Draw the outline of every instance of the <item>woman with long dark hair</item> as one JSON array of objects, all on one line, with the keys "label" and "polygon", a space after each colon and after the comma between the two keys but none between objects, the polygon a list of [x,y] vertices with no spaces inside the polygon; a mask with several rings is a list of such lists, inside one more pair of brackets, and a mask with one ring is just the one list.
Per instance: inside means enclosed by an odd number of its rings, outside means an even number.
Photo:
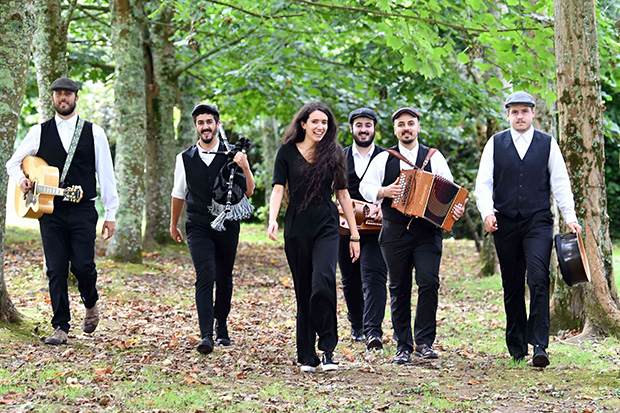
[{"label": "woman with long dark hair", "polygon": [[[353,262],[359,257],[359,233],[357,232],[352,204],[347,190],[346,165],[342,149],[336,141],[337,129],[334,114],[324,103],[310,102],[301,108],[285,131],[283,142],[276,156],[270,205],[268,235],[274,241],[278,229],[277,218],[286,185],[288,183],[289,204],[286,211],[284,233],[286,255],[293,278],[297,303],[296,337],[298,362],[302,364],[301,371],[313,373],[321,362],[324,371],[337,370],[338,366],[333,359],[333,352],[338,342],[336,304],[336,270],[339,234],[338,210],[331,197],[335,193],[351,229],[350,251]],[[322,360],[316,355],[315,344],[318,335],[318,349],[323,351]]]}]

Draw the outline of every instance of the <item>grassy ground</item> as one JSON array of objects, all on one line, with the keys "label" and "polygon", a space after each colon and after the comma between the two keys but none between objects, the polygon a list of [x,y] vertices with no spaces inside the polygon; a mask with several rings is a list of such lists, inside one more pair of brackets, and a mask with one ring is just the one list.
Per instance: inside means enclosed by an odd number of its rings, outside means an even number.
[{"label": "grassy ground", "polygon": [[[140,411],[312,412],[316,411],[459,412],[588,412],[620,409],[620,343],[615,338],[603,338],[577,346],[563,343],[559,337],[552,337],[550,349],[551,365],[546,370],[511,364],[504,345],[504,319],[499,276],[478,279],[475,248],[470,242],[445,240],[436,347],[441,357],[433,362],[419,361],[408,366],[395,366],[391,362],[395,352],[388,307],[384,324],[384,351],[366,352],[363,345],[349,340],[349,327],[341,291],[338,296],[340,342],[335,355],[341,369],[337,372],[301,374],[295,360],[295,303],[293,286],[281,243],[267,242],[262,226],[244,226],[235,269],[235,289],[229,327],[234,345],[216,348],[212,354],[203,357],[194,350],[199,338],[193,295],[194,275],[187,248],[184,244],[145,253],[143,265],[125,265],[105,260],[103,244],[98,245],[99,285],[103,318],[97,331],[89,336],[78,329],[84,314],[74,287],[71,292],[73,324],[68,346],[46,347],[40,340],[50,334],[51,311],[42,264],[40,243],[37,230],[8,227],[5,275],[12,300],[26,320],[19,326],[0,325],[0,407],[45,412]],[[615,252],[614,261],[620,264],[620,253]]]}]

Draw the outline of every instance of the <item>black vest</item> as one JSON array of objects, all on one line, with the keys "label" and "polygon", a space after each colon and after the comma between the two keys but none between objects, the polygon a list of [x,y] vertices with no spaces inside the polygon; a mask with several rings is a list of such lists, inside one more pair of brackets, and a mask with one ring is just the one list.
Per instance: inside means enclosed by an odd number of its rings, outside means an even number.
[{"label": "black vest", "polygon": [[535,129],[531,143],[523,159],[520,159],[509,130],[494,135],[494,155],[493,192],[494,208],[502,214],[514,218],[520,213],[522,217],[527,217],[539,211],[550,209],[550,175],[548,169],[548,162],[552,137]]},{"label": "black vest", "polygon": [[[348,146],[349,147],[344,148],[345,159],[346,159],[348,170],[348,189],[351,199],[361,200],[368,202],[361,194],[359,190],[360,183],[362,179],[366,172],[366,170],[362,176],[363,177],[358,177],[355,170],[352,147]],[[375,156],[385,150],[377,145],[376,144],[374,150],[371,156],[370,161],[375,158]]]},{"label": "black vest", "polygon": [[[414,232],[423,231],[428,231],[432,234],[438,231],[441,233],[441,230],[431,223],[421,218],[416,218],[411,221],[412,216],[406,216],[391,206],[393,199],[386,197],[381,204],[384,221],[389,221],[388,226],[396,225],[404,231],[411,220],[410,231]],[[388,186],[395,182],[400,174],[400,160],[394,156],[389,155],[386,163],[384,179],[382,186]],[[429,151],[429,147],[418,143],[419,147],[415,165],[421,167]],[[424,170],[428,172],[432,172],[430,162],[425,166]],[[398,144],[391,148],[399,153]]]},{"label": "black vest", "polygon": [[[81,185],[83,192],[83,196],[81,202],[88,201],[97,196],[96,183],[95,155],[93,131],[93,125],[89,122],[84,122],[84,126],[77,145],[74,156],[66,176],[63,187],[69,187],[75,185]],[[63,170],[67,155],[60,138],[54,117],[51,119],[41,124],[41,136],[39,149],[36,156],[40,157],[46,161],[49,165],[57,167],[59,171],[59,179]],[[62,202],[62,197],[55,197],[54,202]]]},{"label": "black vest", "polygon": [[[209,167],[201,160],[199,151],[202,149],[195,145],[182,152],[184,166],[188,191],[185,200],[187,206],[186,211],[188,220],[197,223],[209,225],[215,217],[209,213],[207,208],[211,206],[212,198],[212,191],[215,179],[220,170],[228,162],[228,157],[224,155],[216,155]],[[221,141],[217,150],[221,151],[225,150],[223,143]]]}]

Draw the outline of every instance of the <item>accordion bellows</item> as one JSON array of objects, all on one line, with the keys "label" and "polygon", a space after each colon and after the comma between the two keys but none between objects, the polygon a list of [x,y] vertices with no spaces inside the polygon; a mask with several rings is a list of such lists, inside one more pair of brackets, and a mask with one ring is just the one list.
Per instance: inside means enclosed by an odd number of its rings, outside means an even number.
[{"label": "accordion bellows", "polygon": [[452,215],[452,209],[455,204],[463,204],[468,195],[469,191],[443,177],[418,169],[401,170],[399,177],[399,182],[402,186],[402,193],[393,199],[392,207],[406,215],[422,218],[447,231],[451,231],[453,225],[455,221]]}]

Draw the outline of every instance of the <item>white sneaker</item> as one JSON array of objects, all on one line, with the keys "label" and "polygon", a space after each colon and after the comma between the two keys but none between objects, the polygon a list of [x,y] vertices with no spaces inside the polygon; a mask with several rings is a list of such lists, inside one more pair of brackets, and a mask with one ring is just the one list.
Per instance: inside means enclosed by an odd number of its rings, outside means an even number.
[{"label": "white sneaker", "polygon": [[317,368],[314,366],[309,365],[305,364],[301,366],[301,372],[307,372],[312,373],[316,372]]}]

